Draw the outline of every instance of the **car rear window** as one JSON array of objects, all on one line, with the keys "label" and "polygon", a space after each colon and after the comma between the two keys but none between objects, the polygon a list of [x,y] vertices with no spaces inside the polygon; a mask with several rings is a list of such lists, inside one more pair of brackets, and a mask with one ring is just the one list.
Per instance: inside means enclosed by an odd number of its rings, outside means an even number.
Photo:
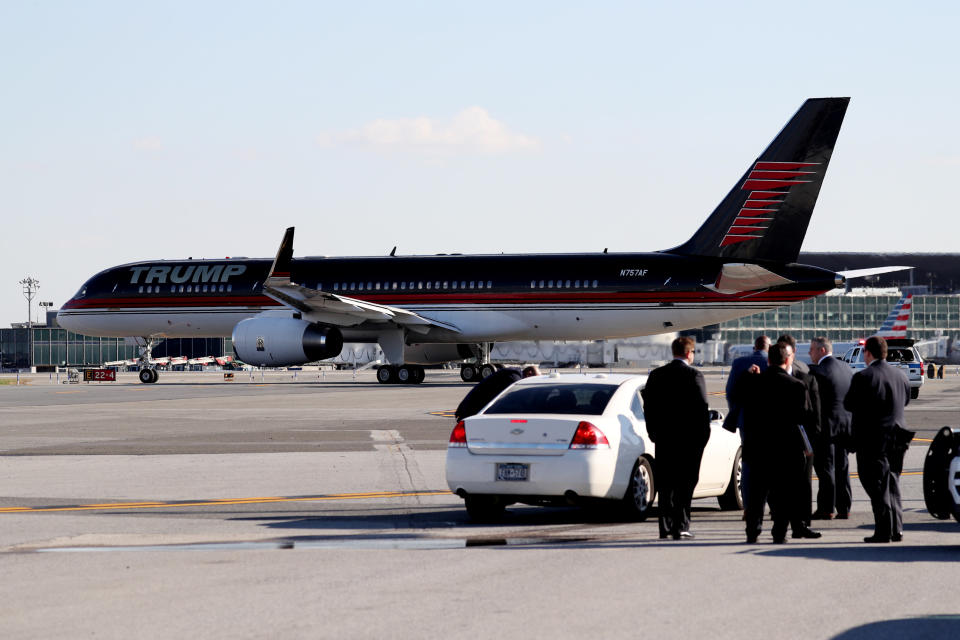
[{"label": "car rear window", "polygon": [[914,362],[915,360],[914,355],[911,349],[897,348],[889,348],[886,360],[889,362]]},{"label": "car rear window", "polygon": [[566,384],[554,385],[542,384],[516,387],[500,398],[483,413],[488,414],[576,414],[598,415],[602,414],[618,385],[594,384]]}]

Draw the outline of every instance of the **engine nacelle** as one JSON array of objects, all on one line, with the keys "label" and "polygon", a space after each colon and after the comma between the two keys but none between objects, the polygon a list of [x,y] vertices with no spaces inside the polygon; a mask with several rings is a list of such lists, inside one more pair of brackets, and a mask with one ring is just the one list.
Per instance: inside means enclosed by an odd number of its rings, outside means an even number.
[{"label": "engine nacelle", "polygon": [[240,321],[235,327],[232,335],[233,345],[238,359],[249,364],[261,366],[285,366],[302,364],[334,357],[340,354],[343,344],[342,333],[336,327],[325,327],[294,318],[273,317],[255,318]]},{"label": "engine nacelle", "polygon": [[466,344],[431,343],[429,344],[415,344],[406,346],[404,350],[404,362],[410,364],[434,364],[455,361],[477,357],[476,345]]}]

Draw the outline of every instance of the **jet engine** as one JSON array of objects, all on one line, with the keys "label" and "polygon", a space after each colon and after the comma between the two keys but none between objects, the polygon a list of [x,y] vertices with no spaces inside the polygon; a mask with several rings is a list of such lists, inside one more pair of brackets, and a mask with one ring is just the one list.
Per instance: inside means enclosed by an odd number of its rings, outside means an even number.
[{"label": "jet engine", "polygon": [[409,364],[431,364],[451,362],[477,357],[478,353],[476,345],[466,344],[429,343],[431,344],[414,344],[406,346],[404,350],[404,361]]},{"label": "jet engine", "polygon": [[343,344],[342,333],[336,327],[326,327],[294,318],[271,317],[259,318],[255,317],[241,321],[235,327],[232,335],[233,345],[238,359],[248,364],[264,366],[285,366],[302,364],[334,357],[340,354]]}]

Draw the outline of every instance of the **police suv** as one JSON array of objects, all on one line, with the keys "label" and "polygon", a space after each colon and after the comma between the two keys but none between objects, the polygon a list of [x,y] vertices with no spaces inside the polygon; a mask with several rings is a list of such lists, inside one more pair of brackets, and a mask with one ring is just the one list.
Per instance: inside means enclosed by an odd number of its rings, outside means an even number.
[{"label": "police suv", "polygon": [[[920,389],[924,382],[922,358],[914,346],[914,341],[910,339],[887,339],[888,351],[886,358],[887,362],[902,369],[907,375],[911,390],[911,399],[918,398]],[[848,350],[841,359],[849,364],[855,371],[863,369],[866,365],[863,358],[864,346],[862,342]]]}]

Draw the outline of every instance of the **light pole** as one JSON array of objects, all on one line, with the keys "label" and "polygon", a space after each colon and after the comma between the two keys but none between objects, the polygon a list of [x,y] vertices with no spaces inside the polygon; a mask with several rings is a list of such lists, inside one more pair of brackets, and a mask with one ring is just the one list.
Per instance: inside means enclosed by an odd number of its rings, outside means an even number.
[{"label": "light pole", "polygon": [[23,287],[23,293],[28,303],[28,367],[32,369],[33,365],[33,345],[32,322],[32,301],[36,294],[36,291],[39,287],[39,281],[29,276],[19,282]]}]

